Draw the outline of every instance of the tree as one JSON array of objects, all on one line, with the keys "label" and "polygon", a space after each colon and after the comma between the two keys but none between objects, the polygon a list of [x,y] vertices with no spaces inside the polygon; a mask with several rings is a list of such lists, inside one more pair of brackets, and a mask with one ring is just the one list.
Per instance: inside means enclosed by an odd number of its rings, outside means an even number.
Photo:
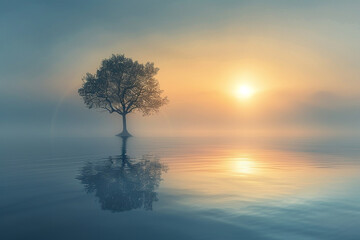
[{"label": "tree", "polygon": [[118,136],[131,136],[127,130],[126,115],[136,111],[142,112],[144,116],[158,112],[159,108],[168,102],[167,97],[162,97],[162,90],[160,90],[159,83],[155,76],[159,70],[153,63],[148,62],[144,65],[122,55],[113,55],[108,59],[103,60],[100,67],[95,74],[87,73],[83,80],[83,86],[77,91],[83,99],[88,108],[99,108],[104,109],[110,113],[117,113],[122,116],[123,124],[123,131]]},{"label": "tree", "polygon": [[160,185],[162,173],[167,171],[167,166],[162,164],[159,158],[151,155],[144,155],[139,159],[132,158],[126,154],[126,145],[127,137],[122,137],[122,154],[118,156],[110,157],[106,160],[101,161],[89,162],[82,168],[77,178],[84,186],[87,193],[94,193],[98,199],[102,209],[114,212],[121,212],[136,209],[152,210],[154,202],[158,201],[158,195],[156,191]]}]

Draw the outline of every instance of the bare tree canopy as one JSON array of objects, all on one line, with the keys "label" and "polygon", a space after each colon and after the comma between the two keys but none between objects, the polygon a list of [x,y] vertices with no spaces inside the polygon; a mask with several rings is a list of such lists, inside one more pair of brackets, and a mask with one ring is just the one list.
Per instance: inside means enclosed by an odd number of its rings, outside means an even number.
[{"label": "bare tree canopy", "polygon": [[106,110],[110,113],[117,113],[123,116],[123,131],[122,136],[129,136],[126,127],[126,115],[132,112],[138,111],[143,113],[143,115],[148,115],[157,112],[159,108],[168,102],[167,97],[161,97],[163,91],[159,88],[159,83],[155,76],[159,70],[151,63],[141,64],[123,55],[113,55],[108,59],[104,59],[100,67],[95,74],[87,73],[83,80],[83,85],[78,91],[79,95],[83,98],[85,104],[90,108],[101,108]]}]

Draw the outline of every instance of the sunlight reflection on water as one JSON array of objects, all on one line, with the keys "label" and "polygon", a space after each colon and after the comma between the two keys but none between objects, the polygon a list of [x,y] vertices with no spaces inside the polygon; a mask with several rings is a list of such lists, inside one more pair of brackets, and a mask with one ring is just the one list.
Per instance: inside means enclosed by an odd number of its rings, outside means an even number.
[{"label": "sunlight reflection on water", "polygon": [[242,174],[252,174],[256,172],[257,171],[256,162],[253,160],[249,158],[235,158],[232,162],[233,167],[232,168],[234,172]]}]

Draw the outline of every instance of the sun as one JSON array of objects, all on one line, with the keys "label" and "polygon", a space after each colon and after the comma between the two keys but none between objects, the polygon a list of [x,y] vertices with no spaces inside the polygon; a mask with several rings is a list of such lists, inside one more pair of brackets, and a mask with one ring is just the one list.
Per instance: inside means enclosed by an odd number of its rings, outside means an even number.
[{"label": "sun", "polygon": [[236,93],[237,97],[247,99],[245,98],[249,98],[254,95],[254,90],[251,86],[247,85],[241,85],[237,88]]}]

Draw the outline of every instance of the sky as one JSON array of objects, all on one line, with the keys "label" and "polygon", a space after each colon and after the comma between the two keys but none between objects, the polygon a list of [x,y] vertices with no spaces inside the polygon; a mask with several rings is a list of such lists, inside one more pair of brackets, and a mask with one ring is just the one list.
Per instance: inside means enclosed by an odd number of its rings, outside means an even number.
[{"label": "sky", "polygon": [[[2,1],[0,3],[0,98],[0,134],[6,136],[112,136],[121,131],[121,118],[99,110],[88,110],[76,92],[82,83],[82,78],[87,72],[94,73],[103,59],[115,54],[123,54],[142,63],[153,62],[160,70],[157,76],[164,93],[171,100],[157,115],[144,117],[140,114],[130,115],[128,123],[129,131],[138,136],[232,135],[243,134],[276,135],[335,135],[358,134],[360,129],[360,30],[359,1],[237,1],[233,0],[135,1],[75,1]],[[250,86],[255,92],[249,99],[239,98],[235,90],[242,85]]]}]

